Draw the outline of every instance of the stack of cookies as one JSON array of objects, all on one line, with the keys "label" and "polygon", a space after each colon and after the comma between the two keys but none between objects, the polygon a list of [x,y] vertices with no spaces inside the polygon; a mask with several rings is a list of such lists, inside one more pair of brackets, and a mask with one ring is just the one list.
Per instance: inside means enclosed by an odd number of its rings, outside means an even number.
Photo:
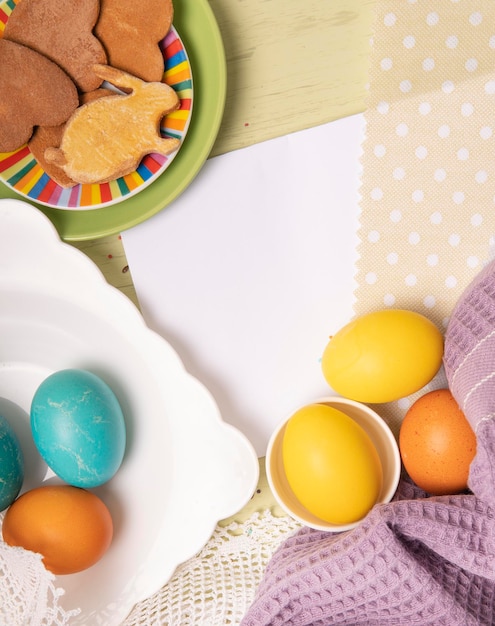
[{"label": "stack of cookies", "polygon": [[159,44],[171,28],[173,16],[173,0],[63,0],[20,0],[9,17],[0,46],[0,61],[3,71],[0,95],[0,152],[12,152],[27,143],[33,155],[50,177],[65,188],[80,183],[101,183],[110,181],[134,171],[143,157],[152,152],[167,155],[179,148],[179,139],[160,137],[160,123],[164,116],[179,107],[179,99],[174,89],[162,82],[165,61]]}]

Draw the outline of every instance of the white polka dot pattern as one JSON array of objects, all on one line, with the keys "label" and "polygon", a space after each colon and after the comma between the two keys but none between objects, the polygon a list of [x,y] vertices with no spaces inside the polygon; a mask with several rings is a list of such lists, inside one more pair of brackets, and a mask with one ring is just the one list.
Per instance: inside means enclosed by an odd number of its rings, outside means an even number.
[{"label": "white polka dot pattern", "polygon": [[357,276],[356,314],[385,306],[402,306],[425,312],[439,324],[443,324],[460,293],[489,257],[491,241],[495,232],[495,34],[495,3],[490,0],[438,0],[433,7],[430,0],[390,0],[377,3],[377,21],[373,38],[367,118],[367,136],[363,145],[361,198],[360,259]]},{"label": "white polka dot pattern", "polygon": [[[425,314],[443,330],[454,305],[464,289],[491,256],[495,240],[495,28],[495,1],[487,0],[380,0],[373,34],[366,119],[367,129],[362,158],[361,218],[355,311],[357,315],[385,307],[409,308]],[[403,410],[410,402],[405,399],[398,407]]]}]

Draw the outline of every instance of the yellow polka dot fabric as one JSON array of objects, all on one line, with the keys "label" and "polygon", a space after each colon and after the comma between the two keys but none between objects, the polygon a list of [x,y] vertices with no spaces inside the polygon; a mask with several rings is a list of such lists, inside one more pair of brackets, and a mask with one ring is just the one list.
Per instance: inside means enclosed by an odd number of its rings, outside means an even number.
[{"label": "yellow polka dot fabric", "polygon": [[[355,311],[357,315],[381,308],[407,308],[425,314],[443,330],[453,307],[464,289],[491,256],[495,227],[495,2],[491,0],[385,0],[377,2],[371,55],[366,122],[366,137],[363,143],[359,258],[356,277],[357,281]],[[396,407],[386,407],[393,419],[398,420]],[[398,406],[404,411],[411,399],[404,399]]]}]

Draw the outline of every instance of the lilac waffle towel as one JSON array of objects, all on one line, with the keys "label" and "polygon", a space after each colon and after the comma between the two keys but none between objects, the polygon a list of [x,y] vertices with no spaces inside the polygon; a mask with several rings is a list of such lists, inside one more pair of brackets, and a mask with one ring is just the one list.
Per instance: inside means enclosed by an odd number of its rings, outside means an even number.
[{"label": "lilac waffle towel", "polygon": [[478,276],[463,294],[455,308],[449,322],[445,339],[444,362],[445,370],[450,389],[471,425],[477,436],[477,453],[471,465],[468,483],[472,491],[495,507],[495,263],[493,260]]},{"label": "lilac waffle towel", "polygon": [[304,528],[283,543],[271,559],[254,601],[240,626],[388,626],[456,626],[495,625],[495,263],[491,263],[471,284],[460,299],[451,316],[445,338],[444,364],[450,388],[477,434],[477,452],[472,464],[469,478],[470,494],[429,497],[404,476],[392,503],[376,506],[357,528],[346,533],[332,534]]}]

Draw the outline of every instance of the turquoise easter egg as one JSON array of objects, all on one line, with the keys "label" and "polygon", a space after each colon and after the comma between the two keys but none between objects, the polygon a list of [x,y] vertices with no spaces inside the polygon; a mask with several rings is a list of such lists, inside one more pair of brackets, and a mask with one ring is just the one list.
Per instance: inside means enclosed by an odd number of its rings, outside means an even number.
[{"label": "turquoise easter egg", "polygon": [[17,496],[22,486],[24,475],[24,462],[20,444],[14,431],[8,421],[0,415],[0,512],[10,506]]},{"label": "turquoise easter egg", "polygon": [[98,487],[112,478],[120,467],[124,456],[126,441],[126,431],[123,413],[115,393],[101,378],[89,371],[80,369],[67,369],[55,372],[44,380],[37,389],[32,400],[30,417],[33,440],[40,454],[47,464],[62,480],[74,486],[85,488]]}]

